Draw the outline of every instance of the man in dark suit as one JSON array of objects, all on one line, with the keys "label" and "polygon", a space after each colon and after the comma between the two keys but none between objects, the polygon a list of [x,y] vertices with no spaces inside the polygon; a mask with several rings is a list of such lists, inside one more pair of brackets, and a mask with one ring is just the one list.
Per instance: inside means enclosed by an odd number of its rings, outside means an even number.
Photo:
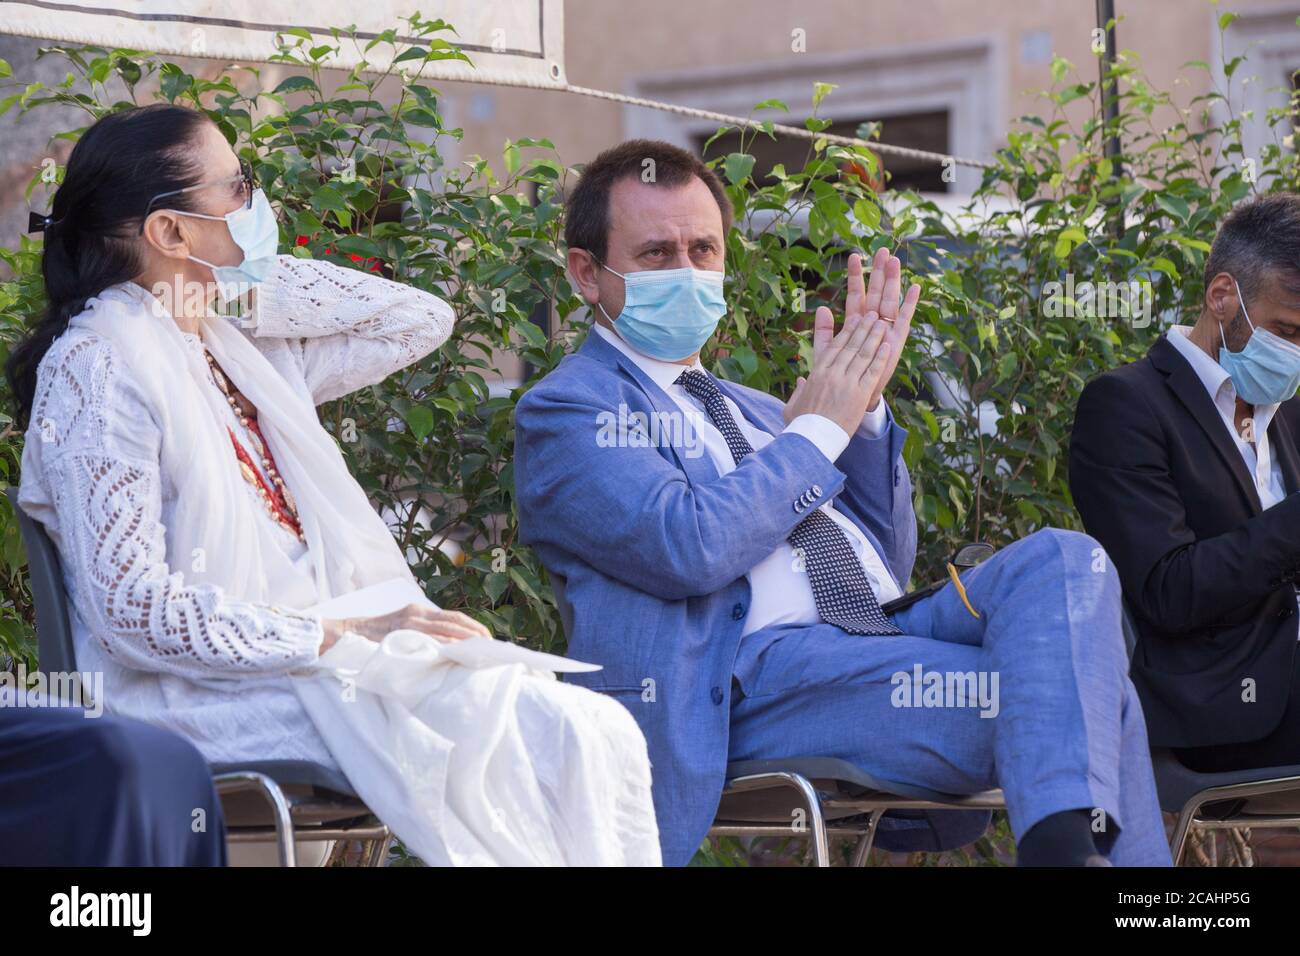
[{"label": "man in dark suit", "polygon": [[1070,453],[1070,488],[1088,533],[1102,544],[1115,565],[1139,635],[1130,673],[1140,694],[1152,745],[1170,747],[1192,769],[1213,771],[1300,763],[1300,665],[1296,585],[1300,570],[1300,366],[1300,196],[1276,193],[1241,204],[1222,224],[1206,262],[1204,300],[1194,326],[1173,326],[1135,363],[1104,373],[1086,386],[1078,405]]}]

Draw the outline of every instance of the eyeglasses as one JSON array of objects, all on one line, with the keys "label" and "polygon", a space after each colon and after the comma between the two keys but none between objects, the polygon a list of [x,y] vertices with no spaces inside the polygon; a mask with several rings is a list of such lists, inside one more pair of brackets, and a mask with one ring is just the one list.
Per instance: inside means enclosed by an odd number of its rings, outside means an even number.
[{"label": "eyeglasses", "polygon": [[241,172],[237,175],[197,184],[189,187],[157,194],[151,199],[141,220],[140,233],[143,234],[144,220],[155,210],[154,205],[158,200],[171,196],[221,185],[230,185],[232,196],[238,188],[245,209],[251,209],[253,194],[256,187],[251,164],[242,158],[239,162]]},{"label": "eyeglasses", "polygon": [[960,571],[972,568],[986,560],[994,554],[996,550],[992,545],[985,543],[972,543],[958,549],[950,556],[947,567],[950,580],[957,594],[971,615],[978,619],[981,615],[972,604],[959,575]]},{"label": "eyeglasses", "polygon": [[957,549],[950,557],[948,562],[957,568],[964,570],[976,566],[993,555],[997,551],[992,545],[984,543],[972,543]]}]

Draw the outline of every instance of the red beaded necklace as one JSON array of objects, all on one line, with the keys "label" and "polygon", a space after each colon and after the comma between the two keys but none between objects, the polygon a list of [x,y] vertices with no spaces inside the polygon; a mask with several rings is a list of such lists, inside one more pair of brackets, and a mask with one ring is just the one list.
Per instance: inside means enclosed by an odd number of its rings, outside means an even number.
[{"label": "red beaded necklace", "polygon": [[272,454],[258,423],[256,410],[223,373],[212,354],[205,349],[204,354],[217,385],[224,395],[240,422],[247,430],[269,479],[268,483],[233,430],[227,427],[243,478],[255,487],[272,517],[295,534],[302,542],[306,540],[302,531],[296,504],[274,461]]}]

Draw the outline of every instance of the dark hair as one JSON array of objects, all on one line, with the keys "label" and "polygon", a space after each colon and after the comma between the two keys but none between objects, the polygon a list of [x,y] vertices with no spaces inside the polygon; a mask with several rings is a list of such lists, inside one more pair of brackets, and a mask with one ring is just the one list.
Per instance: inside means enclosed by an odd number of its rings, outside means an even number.
[{"label": "dark hair", "polygon": [[566,200],[565,242],[568,247],[585,249],[603,262],[607,252],[609,195],[614,183],[626,178],[641,178],[649,160],[654,173],[652,184],[671,188],[686,184],[693,177],[701,179],[713,195],[722,215],[724,239],[734,220],[733,208],[720,179],[703,161],[691,153],[667,142],[644,139],[632,139],[606,150],[585,166],[576,186]]},{"label": "dark hair", "polygon": [[1277,278],[1288,288],[1300,294],[1300,194],[1280,192],[1253,198],[1236,206],[1222,223],[1206,259],[1204,274],[1205,287],[1218,273],[1229,273],[1238,281],[1243,298],[1249,299],[1260,291],[1267,277]]},{"label": "dark hair", "polygon": [[[65,331],[71,318],[84,308],[87,301],[110,286],[134,278],[142,267],[135,238],[150,201],[157,194],[196,185],[201,173],[190,150],[203,123],[210,121],[202,112],[169,104],[155,104],[107,114],[85,130],[69,156],[63,180],[54,196],[49,224],[44,231],[42,267],[48,310],[31,331],[12,351],[5,369],[15,401],[17,425],[25,429],[32,410],[39,363],[57,337]],[[182,193],[168,200],[170,207],[190,211],[191,194]]]}]

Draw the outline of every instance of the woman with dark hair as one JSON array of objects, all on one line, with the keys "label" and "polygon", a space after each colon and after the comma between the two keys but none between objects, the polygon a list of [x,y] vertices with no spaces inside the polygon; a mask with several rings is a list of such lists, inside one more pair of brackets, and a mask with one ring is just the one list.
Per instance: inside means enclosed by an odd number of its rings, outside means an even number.
[{"label": "woman with dark hair", "polygon": [[[300,758],[343,769],[363,797],[426,862],[654,862],[659,858],[644,740],[627,710],[608,698],[553,679],[567,662],[495,640],[467,614],[439,609],[424,598],[396,543],[314,413],[316,405],[377,382],[425,356],[449,337],[453,311],[438,297],[379,276],[276,253],[279,231],[270,205],[214,123],[200,112],[161,103],[109,114],[86,130],[72,152],[49,216],[32,216],[45,238],[43,266],[49,311],[11,357],[8,370],[26,436],[19,503],[47,529],[60,553],[72,606],[79,670],[103,671],[105,709],[171,728],[191,740],[210,762]],[[234,321],[211,308],[237,299],[251,308]],[[338,679],[357,683],[349,707],[338,706]],[[473,793],[491,792],[494,807],[477,807]]]}]

